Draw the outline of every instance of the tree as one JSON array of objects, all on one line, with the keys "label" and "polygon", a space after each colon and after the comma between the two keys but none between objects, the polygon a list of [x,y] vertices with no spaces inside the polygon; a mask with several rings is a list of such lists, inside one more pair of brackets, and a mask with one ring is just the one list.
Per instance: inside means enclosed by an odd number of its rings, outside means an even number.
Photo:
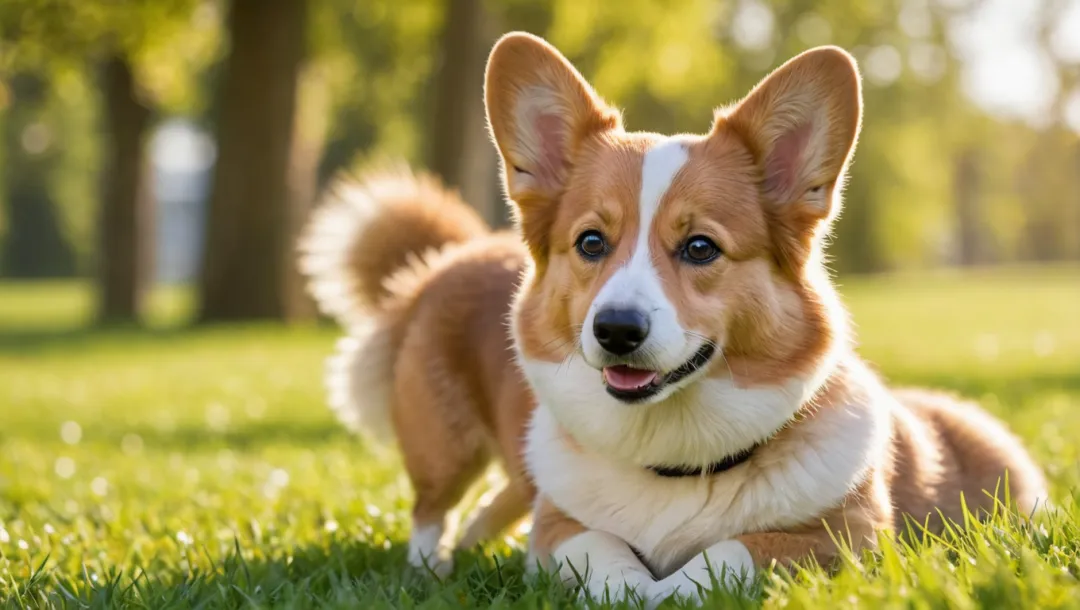
[{"label": "tree", "polygon": [[500,221],[504,212],[498,202],[496,186],[497,158],[486,133],[482,93],[484,64],[495,38],[490,17],[485,9],[483,0],[448,0],[437,58],[438,65],[434,80],[434,108],[431,116],[430,141],[428,165],[448,186],[460,189],[464,200],[477,207],[482,216],[492,223]]},{"label": "tree", "polygon": [[151,116],[151,110],[138,99],[132,67],[126,57],[118,54],[105,63],[103,77],[107,132],[107,161],[102,176],[102,195],[100,207],[98,258],[98,275],[99,294],[98,317],[101,322],[123,322],[136,320],[151,268],[152,254],[150,245],[153,228],[145,150],[145,135]]},{"label": "tree", "polygon": [[[19,44],[12,45],[3,69],[30,76],[45,84],[50,77],[68,71],[100,71],[105,138],[101,140],[105,161],[100,181],[95,258],[98,293],[98,319],[103,322],[128,322],[137,320],[140,297],[150,277],[153,211],[144,142],[152,120],[151,106],[173,97],[167,104],[179,108],[176,99],[190,95],[191,76],[217,41],[189,27],[192,17],[201,0],[142,0],[120,3],[98,0],[10,0],[0,7],[0,31]],[[60,233],[55,229],[34,229],[56,224],[55,204],[47,197],[49,172],[40,169],[48,156],[10,146],[7,167],[19,175],[4,183],[17,190],[8,193],[10,236],[6,243],[12,262],[28,258],[18,252],[29,247],[38,265],[29,271],[34,275],[55,274],[57,270],[40,268],[46,261],[71,256],[69,246],[47,235]],[[45,122],[29,126],[38,132],[20,134],[24,125],[11,130],[8,145],[15,146],[18,139],[49,131]],[[140,67],[147,68],[160,81],[155,88],[139,82]],[[44,109],[43,95],[32,101],[38,113]],[[167,52],[170,44],[183,49],[183,54]]]},{"label": "tree", "polygon": [[320,190],[343,171],[348,172],[372,160],[402,159],[417,165],[426,163],[427,145],[431,142],[430,119],[433,109],[429,93],[437,42],[446,4],[445,0],[415,0],[404,4],[397,0],[321,0],[313,3],[312,22],[309,32],[309,61],[321,65],[329,92],[327,140],[319,162],[318,183]]},{"label": "tree", "polygon": [[[325,146],[328,122],[327,111],[329,99],[329,89],[327,72],[322,65],[309,63],[301,75],[293,131],[293,139],[288,180],[288,211],[287,220],[288,244],[296,243],[316,202],[318,186],[318,165]],[[289,320],[314,319],[318,316],[317,306],[305,289],[305,280],[291,255],[292,248],[287,247],[288,253],[285,268],[285,314]]]},{"label": "tree", "polygon": [[221,83],[217,122],[218,159],[211,190],[201,283],[201,301],[198,317],[201,322],[259,318],[284,318],[287,312],[286,279],[293,249],[288,247],[290,194],[289,179],[293,155],[297,84],[304,56],[304,39],[307,4],[304,0],[233,0],[227,24],[231,43]]},{"label": "tree", "polygon": [[4,160],[2,166],[4,191],[3,200],[7,222],[7,235],[0,250],[0,276],[21,278],[68,277],[75,273],[74,254],[62,231],[53,195],[48,187],[48,181],[58,162],[59,148],[56,141],[59,135],[45,109],[49,83],[44,76],[34,70],[20,70],[8,83],[9,106],[6,113],[3,138]]}]

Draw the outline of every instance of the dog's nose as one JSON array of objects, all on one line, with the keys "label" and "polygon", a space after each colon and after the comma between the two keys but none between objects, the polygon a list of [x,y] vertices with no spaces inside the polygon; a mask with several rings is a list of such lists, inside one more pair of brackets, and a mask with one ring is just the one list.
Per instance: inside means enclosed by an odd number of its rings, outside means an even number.
[{"label": "dog's nose", "polygon": [[621,356],[634,352],[646,339],[649,332],[649,321],[647,316],[641,311],[634,309],[607,308],[598,312],[594,318],[593,331],[595,337],[601,346],[610,353]]}]

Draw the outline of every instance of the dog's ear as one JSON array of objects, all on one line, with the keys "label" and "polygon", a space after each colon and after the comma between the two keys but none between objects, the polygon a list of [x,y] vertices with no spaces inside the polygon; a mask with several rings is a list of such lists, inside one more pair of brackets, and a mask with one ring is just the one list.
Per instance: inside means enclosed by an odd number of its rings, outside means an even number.
[{"label": "dog's ear", "polygon": [[837,192],[843,185],[844,175],[860,130],[862,105],[860,77],[855,61],[848,53],[838,47],[821,47],[804,52],[788,61],[759,83],[743,101],[714,124],[714,133],[726,125],[734,129],[753,151],[762,172],[762,192],[767,204],[790,208],[777,210],[813,221],[827,218],[835,212]]},{"label": "dog's ear", "polygon": [[547,228],[541,220],[552,215],[555,204],[565,188],[578,148],[585,139],[602,131],[620,128],[621,122],[618,112],[609,108],[565,57],[543,39],[524,33],[511,33],[502,37],[493,48],[487,66],[485,84],[485,99],[489,128],[501,155],[507,193],[517,206],[526,240],[533,246]]}]

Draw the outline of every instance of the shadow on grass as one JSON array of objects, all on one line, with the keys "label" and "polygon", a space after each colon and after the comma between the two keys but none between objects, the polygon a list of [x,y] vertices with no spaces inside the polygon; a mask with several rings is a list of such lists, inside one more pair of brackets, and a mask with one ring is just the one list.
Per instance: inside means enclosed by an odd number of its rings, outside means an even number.
[{"label": "shadow on grass", "polygon": [[209,430],[204,426],[182,426],[169,431],[153,428],[136,428],[110,434],[105,440],[119,446],[127,434],[137,434],[146,446],[161,450],[177,450],[194,451],[218,448],[225,448],[246,451],[272,446],[294,446],[300,448],[316,448],[325,443],[342,440],[356,440],[339,423],[328,418],[324,421],[313,421],[298,425],[296,421],[282,422],[255,422],[220,431]]},{"label": "shadow on grass", "polygon": [[0,331],[0,354],[24,354],[62,348],[79,348],[103,342],[115,342],[153,344],[176,339],[185,335],[190,335],[194,327],[181,326],[157,329],[135,326],[113,326],[109,327],[85,327],[50,329],[17,330],[7,329]]},{"label": "shadow on grass", "polygon": [[[88,426],[83,444],[111,447],[119,451],[126,439],[132,435],[137,436],[142,445],[157,451],[200,451],[211,449],[257,450],[268,446],[293,446],[303,448],[316,448],[325,443],[340,441],[357,442],[355,437],[337,422],[330,418],[298,424],[296,420],[247,422],[222,430],[212,430],[203,425],[188,424],[169,429],[144,426],[126,427],[113,425],[98,430]],[[24,440],[37,438],[47,442],[56,442],[56,428],[51,427],[38,429],[20,429],[17,437]],[[0,428],[0,443],[13,436]]]},{"label": "shadow on grass", "polygon": [[500,607],[567,607],[573,604],[569,593],[544,576],[531,583],[526,580],[524,553],[514,552],[508,556],[486,555],[479,552],[457,553],[455,572],[441,582],[434,574],[411,568],[406,562],[404,544],[382,545],[334,539],[323,545],[309,545],[275,552],[275,557],[246,559],[239,544],[224,560],[211,560],[211,570],[184,572],[178,567],[152,568],[157,574],[150,576],[140,566],[92,580],[85,575],[70,576],[42,570],[22,587],[17,597],[8,601],[15,607],[86,607],[219,608],[283,607],[292,608],[399,608],[406,607],[459,608]]},{"label": "shadow on grass", "polygon": [[[191,337],[210,336],[219,333],[236,333],[273,331],[284,332],[293,327],[279,322],[267,321],[261,322],[246,322],[207,324],[199,325],[186,323],[166,326],[151,326],[131,324],[21,329],[0,327],[0,354],[26,354],[64,348],[76,349],[103,344],[120,343],[134,347],[157,345]],[[301,325],[310,329],[330,330],[336,328],[332,322],[322,319],[315,323]]]},{"label": "shadow on grass", "polygon": [[317,448],[320,444],[332,441],[355,439],[342,425],[329,417],[325,421],[313,421],[298,425],[296,421],[247,422],[242,425],[219,431],[208,430],[205,426],[187,425],[168,430],[153,428],[136,428],[110,433],[104,440],[113,442],[118,446],[127,434],[137,434],[146,446],[165,449],[194,450],[210,448],[226,448],[248,450],[274,445],[294,445],[298,447]]}]

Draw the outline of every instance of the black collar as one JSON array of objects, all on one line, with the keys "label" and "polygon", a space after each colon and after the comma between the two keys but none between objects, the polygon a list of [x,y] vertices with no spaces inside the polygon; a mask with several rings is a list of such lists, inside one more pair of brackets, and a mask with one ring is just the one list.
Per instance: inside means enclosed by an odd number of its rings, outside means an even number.
[{"label": "black collar", "polygon": [[661,477],[670,478],[693,477],[723,473],[744,463],[751,457],[759,445],[755,445],[738,453],[730,455],[719,461],[713,463],[704,468],[697,466],[649,466],[646,468]]}]

